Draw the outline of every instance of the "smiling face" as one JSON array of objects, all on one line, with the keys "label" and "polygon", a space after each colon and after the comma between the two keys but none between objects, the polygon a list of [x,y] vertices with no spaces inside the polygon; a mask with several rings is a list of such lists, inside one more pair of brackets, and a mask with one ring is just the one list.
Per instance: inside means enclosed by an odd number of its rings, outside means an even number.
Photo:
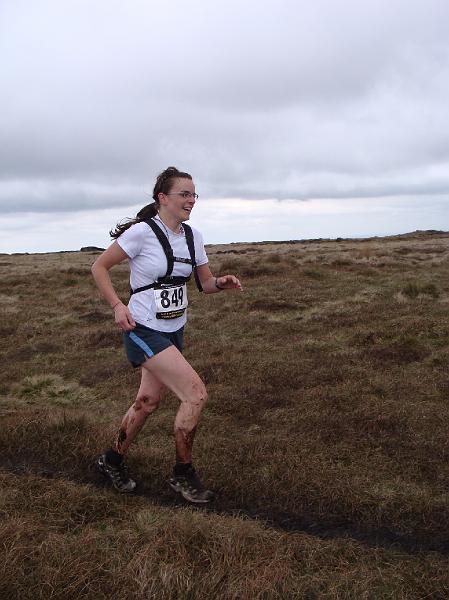
[{"label": "smiling face", "polygon": [[195,187],[192,179],[182,178],[174,178],[170,190],[167,194],[159,193],[160,214],[175,224],[175,222],[179,224],[184,221],[188,220],[196,200],[195,195]]}]

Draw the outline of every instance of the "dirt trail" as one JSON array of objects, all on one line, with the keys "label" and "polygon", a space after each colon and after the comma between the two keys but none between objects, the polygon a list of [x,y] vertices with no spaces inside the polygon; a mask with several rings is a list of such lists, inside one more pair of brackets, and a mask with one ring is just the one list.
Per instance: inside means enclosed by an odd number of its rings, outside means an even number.
[{"label": "dirt trail", "polygon": [[[418,536],[411,533],[404,534],[392,531],[387,528],[374,529],[369,527],[363,528],[350,522],[343,522],[338,526],[328,524],[324,521],[320,522],[306,514],[296,514],[283,511],[268,511],[252,510],[246,506],[236,506],[224,496],[220,496],[212,504],[205,506],[193,506],[198,510],[230,517],[243,516],[261,521],[270,527],[286,532],[297,533],[305,533],[324,540],[335,539],[344,539],[357,541],[369,547],[378,547],[388,549],[395,548],[413,555],[426,552],[437,552],[445,556],[449,556],[449,539],[442,533],[439,538],[434,535]],[[46,479],[61,479],[102,488],[108,487],[107,483],[95,470],[93,464],[85,477],[80,477],[75,474],[55,469],[44,464],[14,463],[4,459],[0,460],[0,471],[16,475],[36,475]],[[166,507],[186,506],[188,503],[174,495],[168,487],[158,493],[151,492],[142,485],[138,486],[135,496],[141,498],[146,498],[153,503]]]}]

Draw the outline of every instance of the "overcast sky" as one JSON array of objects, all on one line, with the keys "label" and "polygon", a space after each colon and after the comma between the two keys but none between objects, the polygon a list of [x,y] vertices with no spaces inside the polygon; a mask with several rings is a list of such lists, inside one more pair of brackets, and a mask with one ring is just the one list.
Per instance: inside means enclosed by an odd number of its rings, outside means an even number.
[{"label": "overcast sky", "polygon": [[307,0],[163,0],[0,0],[0,252],[78,249],[84,245],[108,245],[108,229],[149,202],[156,174],[171,164],[192,173],[200,196],[191,219],[208,243],[395,234],[416,229],[449,229],[449,36],[449,3],[445,0]]}]

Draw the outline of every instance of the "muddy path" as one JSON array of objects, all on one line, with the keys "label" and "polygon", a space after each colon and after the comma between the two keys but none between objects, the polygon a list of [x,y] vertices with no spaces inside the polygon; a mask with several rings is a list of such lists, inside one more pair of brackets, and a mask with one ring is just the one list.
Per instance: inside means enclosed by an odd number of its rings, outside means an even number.
[{"label": "muddy path", "polygon": [[[146,487],[144,482],[140,482],[133,496],[147,499],[153,504],[171,508],[190,506],[200,511],[231,517],[241,516],[262,522],[267,526],[283,532],[308,534],[323,540],[352,540],[373,548],[394,549],[414,555],[421,553],[436,552],[449,557],[449,537],[444,532],[445,525],[443,523],[440,535],[418,535],[412,532],[408,533],[396,532],[385,527],[381,528],[362,527],[349,521],[342,522],[337,525],[303,513],[299,514],[283,511],[281,506],[278,511],[253,510],[243,502],[238,506],[223,494],[215,498],[213,502],[207,505],[192,505],[173,493],[168,485],[159,491]],[[92,464],[84,475],[67,471],[58,470],[51,466],[37,463],[13,462],[2,458],[0,462],[0,471],[18,476],[34,475],[47,479],[59,479],[93,486],[94,488],[109,489],[110,485]]]}]

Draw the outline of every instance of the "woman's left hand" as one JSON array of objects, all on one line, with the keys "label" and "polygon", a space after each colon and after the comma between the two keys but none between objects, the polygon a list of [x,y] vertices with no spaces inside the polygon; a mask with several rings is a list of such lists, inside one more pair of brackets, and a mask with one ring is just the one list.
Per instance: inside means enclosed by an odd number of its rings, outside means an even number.
[{"label": "woman's left hand", "polygon": [[226,289],[238,289],[243,292],[242,286],[238,278],[233,275],[224,275],[216,278],[216,283],[219,288]]}]

